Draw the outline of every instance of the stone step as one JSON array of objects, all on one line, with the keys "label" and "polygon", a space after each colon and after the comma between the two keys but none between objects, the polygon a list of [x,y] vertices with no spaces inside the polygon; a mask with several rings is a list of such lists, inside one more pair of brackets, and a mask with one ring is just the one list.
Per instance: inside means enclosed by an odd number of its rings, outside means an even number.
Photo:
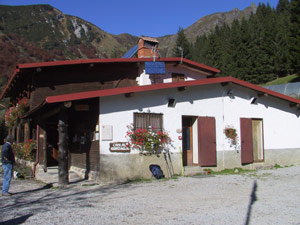
[{"label": "stone step", "polygon": [[[45,183],[50,184],[54,187],[57,187],[58,185],[58,167],[48,167],[46,172],[45,173],[42,167],[38,167],[40,168],[37,168],[36,177],[35,177],[36,179]],[[73,171],[69,171],[69,183],[75,183],[80,181],[83,180],[82,178]]]},{"label": "stone step", "polygon": [[203,169],[198,166],[185,166],[184,169],[184,175],[187,176],[192,176],[200,174],[203,174],[207,173],[203,171]]}]

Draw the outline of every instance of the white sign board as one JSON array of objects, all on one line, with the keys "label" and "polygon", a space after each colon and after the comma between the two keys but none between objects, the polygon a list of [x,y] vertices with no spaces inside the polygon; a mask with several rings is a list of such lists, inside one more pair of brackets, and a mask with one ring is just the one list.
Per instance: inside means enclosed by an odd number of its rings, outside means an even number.
[{"label": "white sign board", "polygon": [[105,141],[112,141],[113,139],[113,127],[110,125],[103,125],[102,128],[102,140]]}]

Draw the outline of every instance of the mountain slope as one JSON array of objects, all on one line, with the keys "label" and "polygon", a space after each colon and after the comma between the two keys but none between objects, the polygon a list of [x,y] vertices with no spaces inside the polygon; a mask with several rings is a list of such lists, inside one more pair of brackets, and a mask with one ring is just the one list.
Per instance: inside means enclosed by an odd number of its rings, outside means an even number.
[{"label": "mountain slope", "polygon": [[[236,19],[240,21],[244,18],[249,18],[252,13],[256,14],[257,7],[253,2],[250,6],[241,11],[237,8],[232,10],[233,11],[219,13],[215,13],[201,18],[193,24],[184,30],[187,38],[190,42],[194,43],[197,37],[201,35],[206,33],[210,33],[217,25],[220,26],[224,24],[224,23],[229,25]],[[177,34],[173,34],[175,35],[170,35],[159,38],[160,44],[160,50],[163,55],[170,56],[172,55],[172,50],[177,38]]]},{"label": "mountain slope", "polygon": [[[61,49],[66,58],[70,58],[71,59],[75,57],[92,58],[96,57],[103,58],[109,57],[116,46],[123,52],[127,51],[127,46],[123,44],[122,38],[117,39],[115,35],[110,34],[104,31],[92,24],[77,17],[66,15],[49,5],[32,5],[30,6],[0,6],[0,31],[6,34],[16,34],[27,41],[32,42],[46,50]],[[130,45],[135,44],[135,40],[126,38],[126,42]]]},{"label": "mountain slope", "polygon": [[[0,5],[0,79],[7,78],[12,72],[18,63],[41,61],[48,61],[72,59],[85,58],[100,58],[121,57],[126,51],[137,43],[138,37],[127,34],[114,35],[106,32],[91,23],[74,16],[67,15],[49,5],[10,6]],[[209,32],[217,25],[225,23],[230,24],[235,18],[240,20],[244,17],[249,17],[251,13],[255,13],[256,9],[256,5],[252,5],[242,11],[235,9],[229,12],[223,13],[217,13],[203,17],[190,26],[184,31],[189,41],[193,42],[198,35]],[[160,52],[162,56],[171,56],[173,47],[178,36],[175,34],[158,38],[160,42]]]}]

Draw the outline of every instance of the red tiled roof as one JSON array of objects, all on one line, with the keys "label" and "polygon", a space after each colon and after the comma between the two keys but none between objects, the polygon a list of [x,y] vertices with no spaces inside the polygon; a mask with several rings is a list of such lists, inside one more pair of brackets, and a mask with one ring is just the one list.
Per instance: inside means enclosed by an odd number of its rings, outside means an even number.
[{"label": "red tiled roof", "polygon": [[157,90],[173,88],[184,87],[205,85],[221,83],[226,83],[231,82],[238,85],[254,90],[260,93],[268,94],[268,95],[288,101],[292,103],[300,104],[300,100],[270,90],[247,82],[231,77],[223,77],[219,78],[216,78],[188,81],[169,83],[164,83],[151,85],[139,86],[135,86],[119,88],[111,89],[99,90],[95,91],[83,92],[54,96],[47,97],[45,100],[46,103],[53,103],[69,101],[76,100],[92,98],[97,97],[102,97],[130,93],[141,92]]},{"label": "red tiled roof", "polygon": [[[22,70],[49,67],[70,66],[74,65],[85,64],[90,64],[125,63],[133,63],[140,62],[151,61],[154,59],[148,58],[112,58],[110,59],[89,59],[73,60],[61,61],[43,62],[33,63],[19,64],[14,72],[11,76],[8,82],[2,91],[0,97],[0,99],[4,97],[5,93],[12,82],[18,75]],[[214,74],[221,72],[220,70],[199,63],[186,59],[182,58],[182,63],[191,67],[210,72]],[[177,57],[173,57],[175,58],[159,58],[155,60],[159,62],[174,63],[181,63],[181,58]]]},{"label": "red tiled roof", "polygon": [[[33,63],[19,64],[17,67],[18,69],[33,68],[45,67],[58,66],[77,65],[78,64],[109,63],[133,63],[138,62],[153,61],[153,59],[151,58],[113,58],[109,59],[87,59],[77,60],[57,61],[47,62]],[[193,66],[198,67],[199,70],[203,69],[214,73],[218,73],[222,71],[215,68],[210,67],[200,63],[183,58],[182,63]],[[181,63],[181,58],[179,57],[172,57],[168,58],[156,58],[156,61],[161,62],[168,62]]]},{"label": "red tiled roof", "polygon": [[155,38],[143,36],[140,36],[140,40],[141,39],[152,42],[159,43],[159,41]]}]

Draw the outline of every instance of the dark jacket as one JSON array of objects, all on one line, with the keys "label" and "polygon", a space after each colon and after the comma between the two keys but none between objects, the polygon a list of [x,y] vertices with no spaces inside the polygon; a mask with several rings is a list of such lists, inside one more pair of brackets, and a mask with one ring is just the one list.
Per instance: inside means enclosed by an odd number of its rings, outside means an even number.
[{"label": "dark jacket", "polygon": [[14,164],[15,162],[15,157],[11,147],[10,143],[6,142],[2,147],[1,155],[1,159],[2,163],[9,163]]}]

